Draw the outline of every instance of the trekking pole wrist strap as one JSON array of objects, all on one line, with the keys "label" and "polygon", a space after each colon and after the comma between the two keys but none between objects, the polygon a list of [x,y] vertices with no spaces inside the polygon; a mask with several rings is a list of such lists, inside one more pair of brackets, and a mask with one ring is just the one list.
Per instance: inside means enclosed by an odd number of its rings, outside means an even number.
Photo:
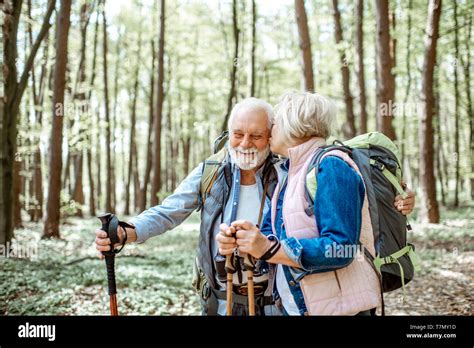
[{"label": "trekking pole wrist strap", "polygon": [[281,244],[277,237],[276,237],[273,235],[270,236],[273,238],[267,238],[271,241],[275,241],[270,247],[259,259],[265,261],[269,260],[271,258],[277,253],[281,246]]},{"label": "trekking pole wrist strap", "polygon": [[[134,229],[136,228],[132,225],[127,223],[128,222],[121,221],[114,215],[111,220],[109,225],[108,232],[109,237],[111,240],[111,252],[115,254],[121,252],[125,245],[127,241],[128,237],[127,230],[125,229],[130,228]],[[120,242],[119,235],[118,237],[119,228],[122,227],[125,233],[123,242],[122,243],[120,247],[120,249],[114,249],[114,245]]]}]

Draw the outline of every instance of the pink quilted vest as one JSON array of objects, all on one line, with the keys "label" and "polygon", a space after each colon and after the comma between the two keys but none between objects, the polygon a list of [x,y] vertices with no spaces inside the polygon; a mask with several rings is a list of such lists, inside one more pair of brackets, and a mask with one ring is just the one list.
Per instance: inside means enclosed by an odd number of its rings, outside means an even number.
[{"label": "pink quilted vest", "polygon": [[[380,284],[376,273],[367,260],[363,255],[358,254],[349,266],[337,270],[308,275],[299,281],[309,315],[354,315],[359,312],[380,306],[381,302],[380,291]],[[283,219],[287,236],[300,239],[307,238],[319,238],[319,233],[314,215],[309,216],[305,213],[305,208],[309,205],[305,196],[305,189],[307,169],[317,148],[326,144],[323,138],[313,138],[298,146],[289,149],[290,168],[288,173],[286,193],[283,202]],[[362,212],[362,221],[360,237],[360,242],[374,256],[375,254],[372,227],[368,209],[367,195],[365,195]],[[360,175],[359,168],[345,152],[335,150],[330,152],[330,156],[336,156],[342,159],[352,167]],[[279,187],[278,185],[272,200],[272,220],[273,232],[275,233],[274,222],[278,197]]]}]

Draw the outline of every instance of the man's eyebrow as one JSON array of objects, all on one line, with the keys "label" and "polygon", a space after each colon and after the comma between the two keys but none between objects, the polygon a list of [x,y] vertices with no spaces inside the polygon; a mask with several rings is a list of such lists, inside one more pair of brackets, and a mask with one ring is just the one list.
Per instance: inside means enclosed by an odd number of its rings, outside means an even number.
[{"label": "man's eyebrow", "polygon": [[[266,133],[263,131],[254,131],[256,132],[251,132],[251,135],[263,135]],[[239,129],[235,129],[231,131],[234,133],[247,133],[244,131]]]}]

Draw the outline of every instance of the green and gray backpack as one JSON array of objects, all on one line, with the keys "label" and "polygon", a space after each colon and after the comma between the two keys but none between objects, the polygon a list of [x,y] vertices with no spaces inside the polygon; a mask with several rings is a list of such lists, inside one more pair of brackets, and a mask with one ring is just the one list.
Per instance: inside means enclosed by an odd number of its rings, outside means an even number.
[{"label": "green and gray backpack", "polygon": [[218,171],[224,160],[227,157],[228,151],[227,147],[225,146],[229,138],[228,131],[224,131],[214,142],[213,155],[207,158],[203,163],[202,175],[200,185],[200,195],[203,205],[217,177]]},{"label": "green and gray backpack", "polygon": [[412,244],[407,243],[407,233],[411,228],[406,216],[400,213],[395,207],[393,203],[396,195],[401,195],[404,199],[407,195],[402,186],[402,170],[400,158],[397,146],[387,137],[383,134],[378,132],[370,132],[344,142],[335,141],[334,144],[326,146],[316,153],[308,169],[306,177],[306,195],[310,206],[306,213],[311,214],[314,203],[312,198],[316,196],[318,166],[323,155],[333,150],[345,151],[357,165],[365,182],[374,237],[376,257],[372,258],[369,253],[365,253],[370,259],[381,277],[381,287],[383,292],[389,292],[405,286],[414,276],[414,271],[419,269],[419,264]]}]

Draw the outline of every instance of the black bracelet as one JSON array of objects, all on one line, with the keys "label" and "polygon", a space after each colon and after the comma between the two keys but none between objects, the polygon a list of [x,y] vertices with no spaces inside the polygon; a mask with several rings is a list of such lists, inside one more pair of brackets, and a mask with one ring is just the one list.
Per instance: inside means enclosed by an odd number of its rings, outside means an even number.
[{"label": "black bracelet", "polygon": [[281,246],[280,242],[277,238],[276,241],[276,243],[271,246],[259,259],[264,261],[268,260],[274,256],[277,253]]}]

